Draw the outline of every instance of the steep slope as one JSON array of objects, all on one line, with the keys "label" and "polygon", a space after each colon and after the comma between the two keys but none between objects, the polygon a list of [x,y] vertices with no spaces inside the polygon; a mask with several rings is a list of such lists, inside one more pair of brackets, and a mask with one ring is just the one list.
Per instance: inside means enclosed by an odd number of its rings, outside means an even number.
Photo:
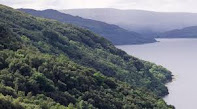
[{"label": "steep slope", "polygon": [[197,26],[191,26],[193,27],[188,27],[181,29],[177,29],[165,32],[158,35],[158,37],[163,38],[197,38]]},{"label": "steep slope", "polygon": [[135,31],[141,34],[152,34],[155,36],[153,33],[162,32],[168,31],[174,29],[178,29],[190,26],[194,26],[197,25],[197,13],[188,13],[176,12],[172,13],[168,12],[157,12],[138,10],[122,10],[106,8],[100,9],[77,9],[65,10],[61,10],[61,12],[64,12],[68,14],[75,15],[85,18],[102,21],[107,23],[114,24],[126,29]]},{"label": "steep slope", "polygon": [[153,38],[145,38],[140,35],[140,34],[123,29],[118,26],[98,21],[88,19],[84,19],[80,17],[68,15],[55,10],[48,10],[38,11],[30,9],[18,9],[21,11],[31,14],[35,16],[47,18],[57,20],[64,23],[68,23],[76,25],[90,30],[100,35],[109,40],[114,44],[116,45],[135,44],[151,43],[157,41]]},{"label": "steep slope", "polygon": [[157,108],[170,109],[174,107],[168,106],[159,96],[167,95],[168,91],[164,84],[172,79],[171,72],[160,66],[131,57],[124,52],[114,47],[111,43],[104,39],[87,30],[70,25],[60,23],[56,21],[35,17],[2,5],[0,5],[0,82],[0,107],[21,109],[22,108],[42,108],[46,109],[51,108],[58,109],[62,109],[66,108],[70,109],[76,108],[83,109],[89,108],[114,109],[124,108],[147,109]]}]

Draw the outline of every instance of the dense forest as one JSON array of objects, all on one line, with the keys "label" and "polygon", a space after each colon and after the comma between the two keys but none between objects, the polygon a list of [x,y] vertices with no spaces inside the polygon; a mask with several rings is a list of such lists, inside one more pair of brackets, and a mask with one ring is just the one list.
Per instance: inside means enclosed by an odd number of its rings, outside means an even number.
[{"label": "dense forest", "polygon": [[31,9],[20,9],[18,10],[23,11],[30,14],[34,16],[42,17],[59,21],[63,23],[67,23],[82,27],[90,30],[97,34],[101,35],[102,36],[110,41],[114,44],[116,45],[137,44],[152,43],[157,41],[153,38],[148,37],[144,37],[138,33],[131,31],[126,30],[116,25],[109,24],[99,21],[89,19],[85,19],[77,16],[73,16],[68,14],[62,13],[58,11],[50,9],[41,11],[39,11]]},{"label": "dense forest", "polygon": [[166,104],[161,97],[169,93],[164,84],[172,79],[171,72],[164,68],[149,62],[143,61],[128,55],[123,51],[116,48],[108,41],[102,37],[96,35],[88,30],[84,29],[68,24],[63,24],[57,21],[35,17],[2,5],[0,5],[0,86],[0,108],[19,109],[27,108],[30,109],[87,109],[118,109],[122,108],[127,109],[173,109],[174,107]]}]

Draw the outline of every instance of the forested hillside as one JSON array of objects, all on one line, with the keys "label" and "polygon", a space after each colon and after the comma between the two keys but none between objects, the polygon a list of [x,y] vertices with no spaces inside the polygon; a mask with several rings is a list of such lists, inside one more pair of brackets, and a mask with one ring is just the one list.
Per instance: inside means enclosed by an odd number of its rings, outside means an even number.
[{"label": "forested hillside", "polygon": [[57,20],[64,23],[67,23],[82,27],[90,30],[102,36],[112,42],[113,44],[118,45],[135,44],[152,43],[157,41],[153,38],[143,37],[138,33],[131,31],[126,30],[115,25],[109,24],[102,22],[89,19],[85,19],[80,17],[74,16],[67,14],[62,13],[58,11],[49,9],[47,10],[39,11],[31,9],[18,9],[21,11],[31,14],[35,16],[42,17],[46,18],[51,19]]},{"label": "forested hillside", "polygon": [[33,109],[37,108],[46,109],[72,109],[76,108],[81,109],[97,109],[118,109],[122,108],[129,109],[135,108],[136,109],[170,109],[174,107],[168,105],[159,97],[169,94],[164,84],[172,79],[171,72],[160,66],[147,62],[143,61],[128,55],[124,52],[116,48],[108,41],[102,37],[96,35],[90,31],[67,24],[63,24],[53,20],[49,20],[32,16],[5,6],[0,5],[0,88],[0,108],[22,109],[27,108]]}]

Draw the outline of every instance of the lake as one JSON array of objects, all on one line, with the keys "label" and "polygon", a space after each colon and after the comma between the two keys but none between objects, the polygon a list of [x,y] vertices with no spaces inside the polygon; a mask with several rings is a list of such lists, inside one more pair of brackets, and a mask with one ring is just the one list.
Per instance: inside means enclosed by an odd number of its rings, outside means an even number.
[{"label": "lake", "polygon": [[197,39],[158,39],[156,40],[160,42],[155,43],[140,45],[127,45],[115,46],[125,51],[129,54],[144,60],[150,61],[163,66],[173,72],[174,78],[173,82],[167,84],[168,89],[170,94],[163,98],[169,104],[170,104],[174,105],[177,109],[195,109],[197,106]]}]

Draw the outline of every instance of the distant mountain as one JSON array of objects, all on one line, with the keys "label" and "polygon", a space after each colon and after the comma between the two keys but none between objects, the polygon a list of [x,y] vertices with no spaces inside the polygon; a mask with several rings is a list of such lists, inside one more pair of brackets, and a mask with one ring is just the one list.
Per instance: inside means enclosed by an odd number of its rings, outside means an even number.
[{"label": "distant mountain", "polygon": [[188,27],[181,29],[177,29],[165,32],[158,35],[158,37],[171,38],[197,38],[197,26],[191,26],[193,27]]},{"label": "distant mountain", "polygon": [[155,39],[153,38],[145,38],[143,37],[139,34],[138,33],[126,30],[115,25],[109,24],[103,22],[87,19],[83,19],[83,18],[70,15],[62,13],[58,11],[49,9],[49,10],[40,11],[29,9],[18,9],[21,11],[31,14],[35,16],[41,17],[58,20],[59,21],[64,23],[68,23],[73,24],[78,26],[83,27],[92,31],[104,37],[109,40],[114,44],[116,45],[131,44],[135,44],[150,43],[155,42]]},{"label": "distant mountain", "polygon": [[147,35],[151,35],[155,36],[154,32],[155,33],[168,31],[174,29],[178,29],[190,26],[194,26],[197,25],[197,14],[195,13],[177,13],[159,12],[155,12],[139,10],[123,10],[102,8],[100,9],[77,9],[63,10],[59,10],[62,12],[73,15],[78,16],[85,18],[102,21],[108,23],[117,25],[125,29],[126,29],[138,32],[138,33]]}]

